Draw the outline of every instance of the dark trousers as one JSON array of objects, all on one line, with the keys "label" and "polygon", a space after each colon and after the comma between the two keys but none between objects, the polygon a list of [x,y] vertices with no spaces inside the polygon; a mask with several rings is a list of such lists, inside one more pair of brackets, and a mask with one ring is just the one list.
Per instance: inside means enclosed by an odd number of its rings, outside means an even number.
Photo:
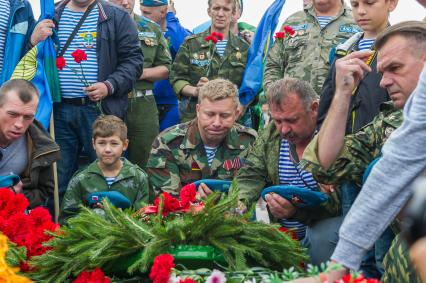
[{"label": "dark trousers", "polygon": [[58,168],[59,187],[60,195],[63,196],[70,180],[73,175],[78,168],[78,160],[83,148],[88,157],[90,163],[96,159],[96,154],[93,148],[92,141],[92,125],[96,118],[99,116],[100,112],[96,104],[82,105],[80,106],[63,103],[55,103],[54,108],[55,139],[60,148],[61,157],[57,164]]}]

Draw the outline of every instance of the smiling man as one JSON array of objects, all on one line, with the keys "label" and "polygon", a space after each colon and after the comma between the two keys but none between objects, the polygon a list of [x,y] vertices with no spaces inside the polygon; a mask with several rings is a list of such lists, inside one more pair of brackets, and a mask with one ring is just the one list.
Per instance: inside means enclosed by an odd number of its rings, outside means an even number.
[{"label": "smiling man", "polygon": [[161,133],[154,142],[147,167],[150,185],[156,195],[162,191],[166,191],[174,195],[178,194],[182,186],[201,179],[212,179],[231,180],[244,162],[248,149],[257,136],[255,131],[237,124],[235,122],[240,113],[238,109],[238,92],[236,86],[229,81],[221,79],[216,79],[209,82],[200,88],[196,109],[197,117],[189,122],[180,124]]},{"label": "smiling man", "polygon": [[[170,75],[170,81],[176,94],[181,101],[180,106],[180,110],[182,121],[185,122],[194,118],[196,114],[195,107],[200,88],[210,80],[217,78],[226,78],[238,86],[241,84],[246,62],[249,45],[242,39],[232,33],[230,29],[232,18],[236,12],[235,0],[208,0],[209,7],[207,11],[212,21],[210,29],[204,32],[187,37],[185,41],[180,48],[175,58]],[[223,40],[219,40],[212,52],[211,43],[206,41],[204,38],[213,32],[220,32],[223,36]]]},{"label": "smiling man", "polygon": [[52,163],[59,159],[59,147],[50,137],[44,128],[34,119],[39,100],[37,91],[32,84],[24,80],[11,80],[3,84],[0,90],[0,175],[15,174],[21,176],[21,182],[10,189],[18,193],[23,193],[28,199],[30,203],[30,208],[46,204],[48,197],[52,197],[54,189]]}]

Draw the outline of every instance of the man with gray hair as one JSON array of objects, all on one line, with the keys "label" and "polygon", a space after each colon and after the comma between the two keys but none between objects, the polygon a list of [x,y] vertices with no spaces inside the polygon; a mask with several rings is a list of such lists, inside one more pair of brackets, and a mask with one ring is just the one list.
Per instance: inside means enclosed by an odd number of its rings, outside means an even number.
[{"label": "man with gray hair", "polygon": [[[273,121],[261,134],[250,151],[246,163],[237,175],[236,179],[240,193],[240,200],[249,206],[258,199],[263,189],[268,186],[275,185],[286,185],[302,187],[315,191],[325,189],[315,181],[310,173],[300,169],[299,162],[304,150],[315,134],[318,103],[314,89],[305,81],[292,78],[285,78],[272,83],[267,92],[267,96],[271,117]],[[303,244],[309,248],[312,263],[317,264],[330,256],[334,249],[337,239],[335,234],[327,235],[326,233],[341,222],[340,217],[324,219],[338,214],[339,210],[337,203],[329,201],[315,208],[298,208],[291,202],[277,194],[267,194],[266,199],[270,212],[275,218],[280,220],[282,226],[289,229],[294,229],[299,240],[303,240]],[[337,200],[336,192],[329,196]]]},{"label": "man with gray hair", "polygon": [[[150,195],[156,195],[164,191],[168,192],[173,195],[178,195],[182,186],[203,179],[213,179],[228,180],[232,179],[243,164],[249,148],[257,136],[255,131],[235,123],[240,113],[238,107],[239,103],[237,87],[231,82],[223,79],[216,79],[210,81],[200,88],[196,110],[197,117],[189,122],[177,125],[162,132],[154,141],[147,167],[150,186],[154,190]],[[209,194],[210,190],[203,185],[200,194]]]},{"label": "man with gray hair", "polygon": [[[424,142],[425,122],[425,100],[426,24],[418,21],[409,21],[393,25],[379,35],[375,44],[378,51],[377,68],[382,74],[381,87],[387,90],[392,100],[392,105],[388,105],[372,122],[354,134],[344,137],[345,127],[345,118],[348,113],[348,107],[354,87],[370,69],[363,59],[369,56],[370,52],[355,52],[336,61],[336,91],[329,112],[318,136],[306,149],[302,162],[304,168],[312,173],[321,182],[333,184],[350,179],[359,183],[369,163],[377,157],[381,156],[368,177],[340,229],[338,244],[331,258],[347,268],[358,269],[364,254],[374,243],[403,207],[412,193],[409,187],[410,183],[426,169]],[[408,260],[405,247],[397,236],[384,261],[385,273],[382,282],[418,282]],[[348,271],[342,269],[329,273],[328,282],[335,282]]]},{"label": "man with gray hair", "polygon": [[23,193],[29,200],[30,204],[29,208],[33,208],[41,205],[46,205],[48,198],[53,196],[54,186],[52,164],[59,159],[59,147],[51,138],[45,129],[34,119],[39,100],[36,88],[30,83],[24,80],[18,79],[8,81],[1,86],[0,91],[0,175],[5,175],[14,174],[20,176],[21,182],[10,188],[17,193]]}]

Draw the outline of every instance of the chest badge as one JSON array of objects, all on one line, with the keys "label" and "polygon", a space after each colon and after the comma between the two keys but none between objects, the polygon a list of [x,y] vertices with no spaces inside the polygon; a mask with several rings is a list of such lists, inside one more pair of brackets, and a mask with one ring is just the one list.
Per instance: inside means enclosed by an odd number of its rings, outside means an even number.
[{"label": "chest badge", "polygon": [[95,32],[84,32],[79,34],[79,35],[83,40],[83,46],[88,49],[92,48],[94,47],[97,33]]},{"label": "chest badge", "polygon": [[195,162],[192,162],[191,166],[191,170],[194,171],[201,171],[200,167],[198,166],[197,162],[193,161]]}]

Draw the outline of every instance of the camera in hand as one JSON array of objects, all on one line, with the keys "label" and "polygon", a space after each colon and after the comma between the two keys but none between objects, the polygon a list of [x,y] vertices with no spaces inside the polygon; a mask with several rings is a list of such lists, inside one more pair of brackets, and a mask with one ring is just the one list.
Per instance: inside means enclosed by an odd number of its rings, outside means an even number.
[{"label": "camera in hand", "polygon": [[403,228],[402,232],[409,246],[413,244],[419,239],[426,236],[426,177],[422,177],[414,182],[413,187],[413,195],[407,206],[404,211]]}]

